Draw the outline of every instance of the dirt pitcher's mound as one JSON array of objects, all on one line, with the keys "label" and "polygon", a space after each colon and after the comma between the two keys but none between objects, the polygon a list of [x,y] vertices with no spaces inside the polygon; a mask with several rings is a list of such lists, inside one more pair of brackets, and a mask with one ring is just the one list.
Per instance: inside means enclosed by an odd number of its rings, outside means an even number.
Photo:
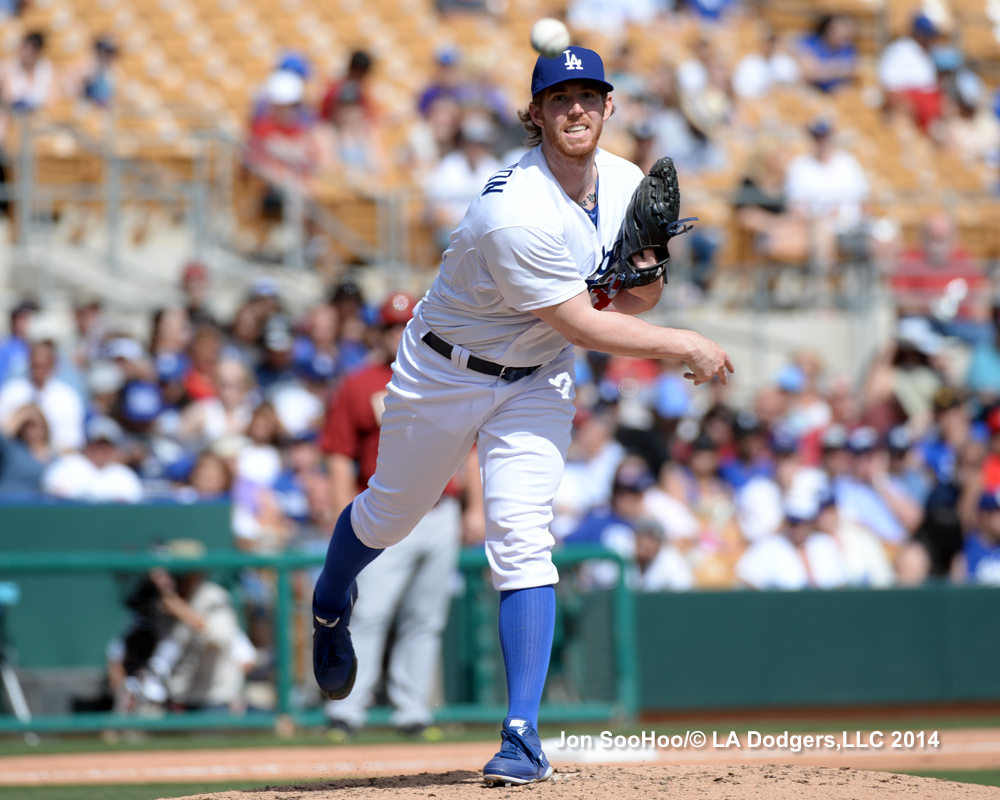
[{"label": "dirt pitcher's mound", "polygon": [[556,770],[551,781],[526,787],[486,788],[478,772],[457,771],[266,787],[259,789],[196,795],[184,800],[378,800],[393,798],[435,798],[439,800],[457,800],[471,797],[502,798],[504,794],[530,792],[533,800],[596,800],[657,797],[708,800],[741,800],[745,798],[766,798],[770,800],[804,800],[811,797],[826,800],[882,800],[888,798],[999,800],[1000,788],[880,772],[841,768],[762,765],[707,767],[674,766],[584,767],[563,767]]}]

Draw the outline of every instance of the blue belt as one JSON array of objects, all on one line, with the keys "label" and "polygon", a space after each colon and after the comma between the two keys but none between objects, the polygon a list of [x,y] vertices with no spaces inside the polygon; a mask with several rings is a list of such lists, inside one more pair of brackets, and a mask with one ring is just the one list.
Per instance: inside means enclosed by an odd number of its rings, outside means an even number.
[{"label": "blue belt", "polygon": [[[502,380],[509,382],[513,382],[530,375],[539,369],[541,365],[526,367],[514,367],[506,366],[485,360],[470,354],[466,365],[469,370],[497,377]],[[453,345],[442,339],[430,330],[422,337],[422,341],[439,354],[450,360],[453,352]]]}]

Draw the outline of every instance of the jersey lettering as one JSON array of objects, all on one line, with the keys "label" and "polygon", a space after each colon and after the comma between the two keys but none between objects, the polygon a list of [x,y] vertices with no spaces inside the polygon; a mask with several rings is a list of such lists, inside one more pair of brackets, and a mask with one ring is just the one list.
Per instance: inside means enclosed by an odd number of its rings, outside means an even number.
[{"label": "jersey lettering", "polygon": [[621,251],[622,242],[619,238],[615,243],[613,247],[609,250],[602,246],[602,258],[597,268],[592,275],[587,278],[588,285],[598,282],[608,271],[612,270],[619,260]]},{"label": "jersey lettering", "polygon": [[564,52],[566,56],[566,61],[564,65],[567,70],[583,70],[583,65],[581,59],[571,51],[567,49]]},{"label": "jersey lettering", "polygon": [[602,257],[598,267],[592,275],[587,279],[588,287],[593,307],[600,310],[610,305],[611,301],[620,290],[624,281],[624,276],[617,276],[611,283],[601,287],[593,286],[605,275],[614,268],[620,258],[622,243],[620,238],[609,251],[602,246]]},{"label": "jersey lettering", "polygon": [[507,182],[507,180],[513,173],[513,168],[507,168],[497,173],[490,178],[481,195],[484,196],[489,193],[502,193],[503,189]]}]

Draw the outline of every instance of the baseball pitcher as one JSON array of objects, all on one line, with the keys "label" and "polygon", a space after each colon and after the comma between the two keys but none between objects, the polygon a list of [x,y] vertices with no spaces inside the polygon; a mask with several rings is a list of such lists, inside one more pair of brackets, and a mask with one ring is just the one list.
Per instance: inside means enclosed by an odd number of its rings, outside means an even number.
[{"label": "baseball pitcher", "polygon": [[446,484],[476,442],[483,484],[487,552],[496,589],[501,592],[499,630],[508,690],[508,714],[502,725],[500,751],[483,767],[489,784],[525,784],[546,780],[553,773],[535,731],[553,637],[557,572],[550,558],[552,503],[564,466],[574,411],[574,346],[627,356],[682,360],[688,367],[687,377],[699,385],[716,377],[725,383],[734,366],[722,347],[691,331],[656,327],[633,316],[656,305],[664,283],[669,239],[687,228],[678,218],[679,193],[672,161],[662,158],[645,177],[635,165],[598,149],[598,140],[614,106],[599,54],[574,45],[555,58],[539,57],[533,71],[530,103],[521,116],[533,147],[520,161],[490,178],[451,237],[439,274],[404,332],[387,390],[376,469],[367,488],[339,517],[314,594],[314,671],[321,690],[332,699],[349,694],[358,668],[348,628],[358,573],[385,549],[401,541],[436,502]]}]

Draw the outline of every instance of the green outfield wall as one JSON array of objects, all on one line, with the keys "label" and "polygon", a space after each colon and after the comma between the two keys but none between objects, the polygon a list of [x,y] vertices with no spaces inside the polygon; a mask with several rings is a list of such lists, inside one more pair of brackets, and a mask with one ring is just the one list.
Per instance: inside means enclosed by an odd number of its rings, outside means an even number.
[{"label": "green outfield wall", "polygon": [[[634,596],[638,707],[643,711],[910,704],[1000,701],[1000,588],[938,584],[909,589],[778,592],[739,591],[642,594]],[[615,661],[610,651],[611,596],[602,594],[578,595],[560,583],[556,637],[547,689],[562,699],[567,691],[582,702],[602,702],[613,696]],[[446,637],[445,654],[446,697],[451,703],[500,702],[504,696],[502,663],[496,641],[496,614],[477,609],[475,597],[455,601]]]},{"label": "green outfield wall", "polygon": [[639,705],[644,710],[662,710],[951,702],[1000,699],[1000,588],[939,584],[910,589],[779,592],[701,592],[636,596],[636,614],[639,673]]},{"label": "green outfield wall", "polygon": [[[145,553],[156,543],[185,537],[201,540],[209,550],[233,550],[229,503],[158,503],[108,506],[60,503],[29,505],[0,505],[0,554],[43,553],[55,555],[88,552]],[[7,633],[16,648],[20,665],[33,668],[65,668],[102,666],[105,662],[105,647],[112,638],[120,635],[129,615],[122,601],[136,580],[136,572],[95,572],[72,574],[18,574],[0,578],[17,582],[22,593],[18,604],[7,610]]]},{"label": "green outfield wall", "polygon": [[[936,584],[907,589],[782,592],[703,592],[631,595],[622,589],[591,594],[575,591],[571,573],[580,559],[608,553],[562,550],[555,553],[563,578],[558,587],[558,618],[546,702],[562,716],[595,717],[642,711],[950,703],[1000,700],[1000,588]],[[160,562],[148,555],[152,543],[186,536],[206,542],[212,575],[233,587],[237,570],[250,565],[277,569],[281,644],[277,652],[282,712],[289,710],[292,683],[291,624],[294,614],[290,578],[293,571],[322,563],[321,555],[251,556],[233,552],[228,504],[115,506],[66,505],[0,506],[0,581],[16,581],[22,593],[17,605],[6,608],[6,630],[18,652],[19,670],[101,669],[108,640],[120,634],[128,615],[122,600],[140,572]],[[447,706],[439,710],[441,719],[477,719],[504,706],[503,667],[497,640],[497,594],[491,587],[482,549],[462,552],[463,592],[454,601],[445,637],[443,665]]]}]

